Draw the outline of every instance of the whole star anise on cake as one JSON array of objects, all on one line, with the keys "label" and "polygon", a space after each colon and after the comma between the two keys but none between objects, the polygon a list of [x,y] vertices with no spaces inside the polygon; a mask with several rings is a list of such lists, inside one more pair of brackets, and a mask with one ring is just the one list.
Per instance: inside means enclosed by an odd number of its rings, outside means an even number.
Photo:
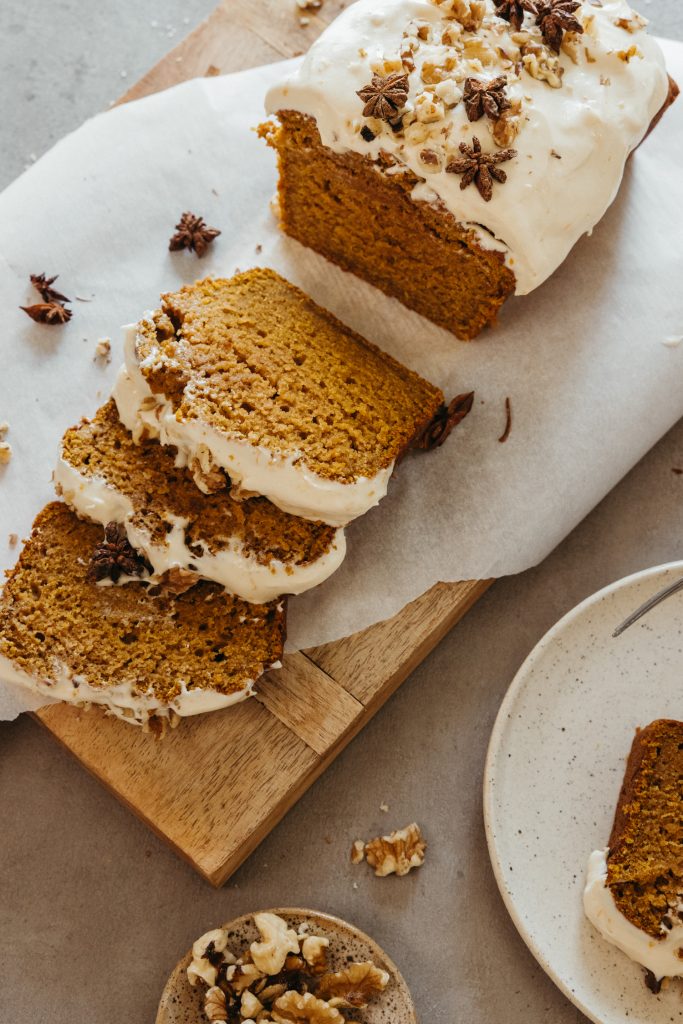
[{"label": "whole star anise on cake", "polygon": [[474,182],[482,198],[487,202],[491,200],[493,191],[493,179],[503,184],[507,179],[506,172],[496,165],[510,160],[517,156],[517,151],[513,149],[504,149],[494,153],[483,153],[478,137],[473,136],[471,146],[464,142],[460,142],[459,149],[462,156],[451,160],[446,167],[446,171],[462,175],[460,188],[464,189]]},{"label": "whole star anise on cake", "polygon": [[465,79],[463,99],[469,121],[473,122],[478,120],[485,115],[492,120],[496,121],[511,105],[505,94],[507,80],[506,76],[502,75],[488,82],[472,78]]},{"label": "whole star anise on cake", "polygon": [[151,567],[144,557],[139,554],[131,545],[128,540],[123,526],[115,522],[106,523],[104,540],[94,548],[87,574],[87,580],[94,582],[109,579],[116,584],[122,574],[128,576],[142,576],[146,571],[150,571]]},{"label": "whole star anise on cake", "polygon": [[402,72],[396,72],[384,77],[374,73],[371,83],[356,93],[364,103],[363,113],[364,117],[373,117],[389,122],[396,119],[405,105],[409,91],[409,84],[408,75]]},{"label": "whole star anise on cake", "polygon": [[207,226],[203,218],[186,210],[182,215],[176,227],[176,232],[169,241],[169,251],[177,251],[185,249],[195,252],[199,258],[204,255],[210,243],[221,234],[220,230]]},{"label": "whole star anise on cake", "polygon": [[518,31],[520,30],[524,19],[525,12],[536,14],[536,6],[533,0],[494,0],[497,15],[509,23]]},{"label": "whole star anise on cake", "polygon": [[583,26],[572,14],[581,7],[579,0],[536,0],[536,23],[540,28],[544,41],[554,52],[559,53],[563,37],[564,31],[572,31],[580,34],[584,33]]}]

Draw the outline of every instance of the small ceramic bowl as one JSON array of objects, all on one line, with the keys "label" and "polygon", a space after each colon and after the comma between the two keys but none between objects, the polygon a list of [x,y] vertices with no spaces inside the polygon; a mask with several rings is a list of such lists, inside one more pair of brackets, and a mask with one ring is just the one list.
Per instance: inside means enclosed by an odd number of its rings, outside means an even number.
[{"label": "small ceramic bowl", "polygon": [[[367,1008],[357,1013],[365,1024],[418,1024],[411,996],[405,981],[394,963],[372,939],[354,926],[332,916],[314,911],[297,908],[277,908],[269,912],[282,917],[295,931],[304,922],[309,924],[311,933],[330,939],[330,962],[333,970],[341,969],[349,959],[356,961],[371,961],[390,975],[390,981],[385,991],[373,999]],[[155,1024],[204,1024],[203,1000],[207,988],[200,982],[194,987],[189,984],[186,973],[192,957],[190,950],[177,965],[169,978],[162,994]],[[260,936],[253,922],[253,913],[238,918],[222,926],[229,932],[231,949],[235,952],[246,948]]]}]

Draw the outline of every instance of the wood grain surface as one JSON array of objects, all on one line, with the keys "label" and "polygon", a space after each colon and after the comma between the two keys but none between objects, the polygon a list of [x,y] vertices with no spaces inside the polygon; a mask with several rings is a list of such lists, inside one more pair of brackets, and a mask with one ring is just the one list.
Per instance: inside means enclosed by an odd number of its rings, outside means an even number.
[{"label": "wood grain surface", "polygon": [[[223,883],[414,669],[489,586],[491,581],[471,581],[437,585],[390,619],[340,641],[285,657],[282,671],[270,674],[259,683],[257,698],[217,713],[186,719],[161,742],[99,711],[58,704],[40,710],[35,717],[95,776],[215,886]],[[341,0],[326,0],[317,15],[311,11],[309,24],[301,27],[293,0],[224,0],[212,15],[121,98],[122,102],[140,98],[193,77],[235,71],[300,54],[346,4]]]}]

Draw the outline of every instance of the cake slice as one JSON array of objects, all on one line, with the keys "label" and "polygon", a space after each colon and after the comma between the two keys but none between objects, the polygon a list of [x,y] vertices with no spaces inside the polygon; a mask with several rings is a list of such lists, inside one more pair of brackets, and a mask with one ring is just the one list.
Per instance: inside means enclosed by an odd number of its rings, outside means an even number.
[{"label": "cake slice", "polygon": [[617,194],[627,157],[679,91],[666,72],[661,48],[645,31],[646,21],[622,0],[533,0],[358,0],[346,8],[313,45],[307,55],[266,96],[266,111],[278,120],[260,128],[278,154],[280,226],[288,234],[466,341],[492,323],[508,295],[529,293],[553,273],[582,235],[591,232]]},{"label": "cake slice", "polygon": [[305,294],[269,269],[255,269],[228,279],[207,279],[162,296],[161,308],[127,331],[125,371],[119,376],[114,393],[121,419],[137,440],[153,437],[176,448],[179,461],[188,465],[199,487],[207,492],[224,487],[227,473],[235,493],[264,495],[285,512],[340,527],[378,503],[385,493],[395,462],[412,446],[431,436],[434,424],[445,426],[442,441],[451,422],[441,391],[338,321]]},{"label": "cake slice", "polygon": [[[31,535],[6,583],[0,601],[0,679],[25,686],[45,696],[72,703],[98,703],[126,721],[140,724],[197,714],[223,708],[251,695],[253,683],[269,668],[278,667],[284,644],[285,616],[284,603],[250,604],[227,594],[218,584],[202,581],[178,597],[144,583],[144,566],[123,539],[108,534],[108,544],[103,544],[101,526],[81,521],[63,502],[53,502],[37,516]],[[120,574],[126,582],[118,586],[105,584]]]},{"label": "cake slice", "polygon": [[585,914],[603,936],[645,968],[648,987],[658,993],[663,977],[683,976],[683,721],[658,720],[636,732],[627,765],[607,850],[591,854],[584,900]]},{"label": "cake slice", "polygon": [[[280,595],[300,593],[322,582],[339,567],[346,551],[343,530],[301,519],[282,511],[265,498],[256,496],[237,501],[226,488],[208,495],[199,490],[185,468],[176,468],[173,450],[151,440],[136,444],[119,420],[114,400],[108,401],[91,420],[85,420],[65,433],[54,478],[58,493],[81,516],[104,525],[111,522],[122,524],[131,545],[145,556],[157,578],[176,568],[219,583],[230,592],[250,602],[267,603]],[[192,584],[191,574],[184,581]]]}]

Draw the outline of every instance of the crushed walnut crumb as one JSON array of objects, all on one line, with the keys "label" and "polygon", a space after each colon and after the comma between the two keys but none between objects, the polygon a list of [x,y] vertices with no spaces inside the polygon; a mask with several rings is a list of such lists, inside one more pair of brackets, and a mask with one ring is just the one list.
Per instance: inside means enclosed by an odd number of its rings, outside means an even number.
[{"label": "crushed walnut crumb", "polygon": [[[363,852],[368,864],[374,868],[376,877],[384,877],[392,873],[402,877],[414,868],[422,866],[425,857],[426,845],[419,826],[415,822],[386,836],[377,837],[363,844]],[[353,845],[354,852],[361,841],[357,840]],[[352,863],[359,863],[363,859],[354,860],[352,855]]]},{"label": "crushed walnut crumb", "polygon": [[12,447],[8,442],[4,441],[0,441],[0,465],[6,465],[10,462],[12,455]]},{"label": "crushed walnut crumb", "polygon": [[108,338],[102,338],[98,340],[95,349],[95,359],[109,363],[111,359],[111,340]]},{"label": "crushed walnut crumb", "polygon": [[13,532],[9,534],[8,543],[11,548],[15,547],[17,544],[19,539],[18,534]]}]

